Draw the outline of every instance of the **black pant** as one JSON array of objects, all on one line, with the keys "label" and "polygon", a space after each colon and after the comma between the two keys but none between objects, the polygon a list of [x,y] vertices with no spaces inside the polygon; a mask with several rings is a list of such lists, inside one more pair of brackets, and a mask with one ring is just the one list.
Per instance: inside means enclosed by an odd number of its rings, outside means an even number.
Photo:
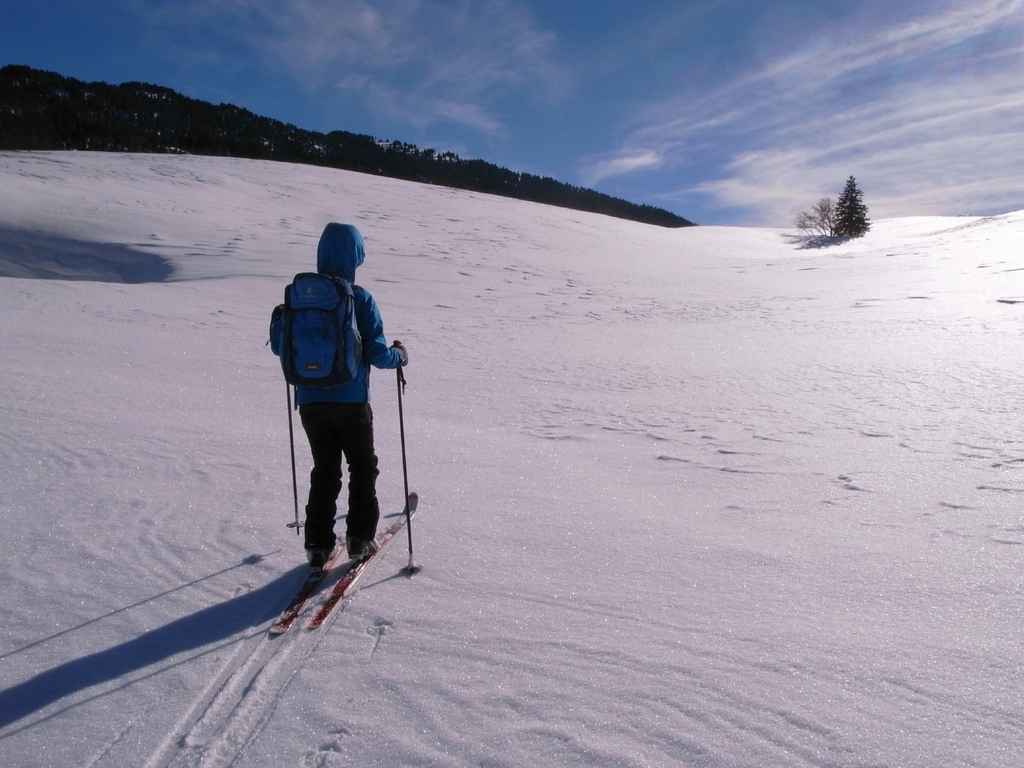
[{"label": "black pant", "polygon": [[310,491],[306,508],[305,543],[307,548],[331,548],[335,543],[334,520],[337,513],[337,501],[342,485],[342,455],[347,460],[349,475],[347,530],[348,538],[374,539],[379,516],[379,507],[374,486],[379,473],[373,438],[373,416],[369,403],[343,403],[317,402],[299,406],[300,418],[310,444],[314,465],[310,477]]}]

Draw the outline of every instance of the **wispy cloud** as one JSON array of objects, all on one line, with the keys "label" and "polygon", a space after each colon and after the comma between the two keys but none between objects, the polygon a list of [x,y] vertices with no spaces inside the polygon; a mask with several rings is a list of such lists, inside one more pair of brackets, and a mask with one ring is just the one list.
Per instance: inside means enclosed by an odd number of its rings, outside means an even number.
[{"label": "wispy cloud", "polygon": [[641,148],[634,151],[625,150],[613,153],[603,158],[596,157],[588,159],[588,165],[585,175],[585,184],[593,184],[602,179],[616,176],[647,168],[656,168],[664,164],[665,160],[659,152],[652,149]]},{"label": "wispy cloud", "polygon": [[[987,0],[968,6],[958,3],[879,23],[866,13],[838,28],[819,31],[790,54],[770,60],[699,99],[677,98],[653,106],[640,117],[638,126],[614,155],[592,159],[588,176],[591,182],[616,175],[675,167],[683,170],[698,157],[715,157],[720,169],[711,179],[677,190],[681,202],[699,194],[711,196],[717,204],[745,211],[746,223],[786,225],[796,210],[807,206],[824,194],[837,194],[848,174],[856,174],[876,217],[922,213],[993,212],[1001,206],[1024,206],[1024,11],[1021,0]],[[657,158],[657,163],[631,164],[630,158]]]},{"label": "wispy cloud", "polygon": [[157,25],[204,26],[242,46],[246,56],[261,60],[265,66],[288,73],[309,92],[336,90],[351,99],[356,94],[377,109],[421,127],[436,122],[455,122],[483,132],[500,133],[505,127],[495,106],[509,91],[555,98],[570,80],[570,70],[556,60],[553,34],[540,28],[524,5],[514,0],[446,2],[438,0],[184,0],[153,7],[151,3],[133,0]]}]

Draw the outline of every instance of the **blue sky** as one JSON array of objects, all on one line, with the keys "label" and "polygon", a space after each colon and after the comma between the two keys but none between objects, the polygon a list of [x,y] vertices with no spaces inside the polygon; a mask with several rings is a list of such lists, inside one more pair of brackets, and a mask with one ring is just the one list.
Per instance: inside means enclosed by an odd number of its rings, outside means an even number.
[{"label": "blue sky", "polygon": [[315,131],[346,130],[458,153],[672,210],[702,224],[788,226],[795,212],[840,191],[848,175],[856,176],[873,219],[912,215],[994,214],[1024,208],[1024,0],[788,0],[598,0],[591,2],[528,0],[92,0],[87,2],[0,0],[0,63],[25,64],[84,80],[152,82],[200,99],[232,104]]}]

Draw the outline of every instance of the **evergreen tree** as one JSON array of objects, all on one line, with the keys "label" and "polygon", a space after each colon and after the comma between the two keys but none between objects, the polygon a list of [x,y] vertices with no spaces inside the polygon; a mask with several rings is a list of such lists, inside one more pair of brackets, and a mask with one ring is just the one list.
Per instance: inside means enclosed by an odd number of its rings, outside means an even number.
[{"label": "evergreen tree", "polygon": [[835,208],[836,219],[835,234],[842,237],[858,238],[864,235],[870,230],[870,223],[867,217],[868,208],[863,202],[863,194],[857,186],[855,179],[852,175],[847,181],[844,189],[838,198]]}]

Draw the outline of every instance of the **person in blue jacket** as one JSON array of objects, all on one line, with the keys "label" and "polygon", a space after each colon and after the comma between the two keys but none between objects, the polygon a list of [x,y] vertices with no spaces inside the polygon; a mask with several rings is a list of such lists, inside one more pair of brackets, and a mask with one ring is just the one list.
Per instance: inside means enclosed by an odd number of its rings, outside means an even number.
[{"label": "person in blue jacket", "polygon": [[[372,295],[363,288],[354,285],[354,301],[356,320],[362,343],[363,359],[355,379],[347,385],[327,388],[297,386],[295,394],[301,421],[309,442],[313,460],[304,529],[307,558],[313,568],[322,568],[337,542],[334,527],[338,499],[342,486],[342,457],[348,464],[348,509],[346,521],[346,543],[350,557],[362,558],[373,551],[379,512],[376,490],[378,459],[375,453],[369,383],[371,365],[383,369],[393,369],[408,364],[408,352],[398,340],[390,348],[385,338],[382,319]],[[357,228],[348,224],[330,223],[325,228],[318,243],[317,272],[354,281],[356,269],[363,263],[365,256],[363,239]]]}]

